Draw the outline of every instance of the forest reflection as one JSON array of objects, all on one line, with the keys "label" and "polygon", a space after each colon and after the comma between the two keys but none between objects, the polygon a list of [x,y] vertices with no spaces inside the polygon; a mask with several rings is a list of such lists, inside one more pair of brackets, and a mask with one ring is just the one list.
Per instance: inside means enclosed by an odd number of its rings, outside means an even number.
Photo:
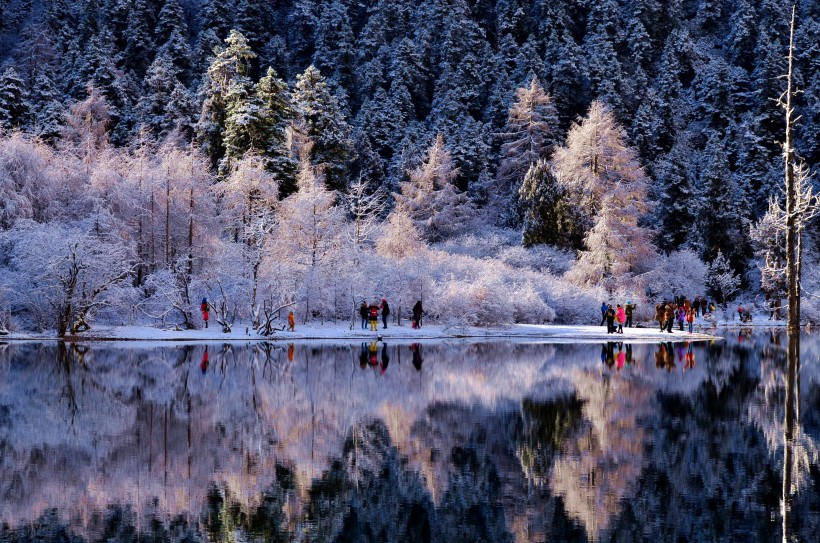
[{"label": "forest reflection", "polygon": [[127,345],[16,344],[0,346],[0,541],[579,541],[602,540],[704,541],[745,538],[751,541],[808,540],[820,518],[818,458],[818,336],[803,336],[802,355],[810,363],[789,373],[785,337],[776,332],[741,332],[721,342],[641,344],[614,342],[587,345],[510,343],[318,344],[256,343],[136,347]]}]

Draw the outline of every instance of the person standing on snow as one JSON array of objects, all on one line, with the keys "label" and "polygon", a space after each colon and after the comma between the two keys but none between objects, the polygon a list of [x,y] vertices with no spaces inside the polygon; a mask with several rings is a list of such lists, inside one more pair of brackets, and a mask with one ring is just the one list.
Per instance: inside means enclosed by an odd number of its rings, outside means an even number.
[{"label": "person standing on snow", "polygon": [[664,316],[665,316],[665,328],[668,333],[673,333],[672,330],[674,323],[676,312],[674,304],[670,303],[666,305]]},{"label": "person standing on snow", "polygon": [[614,324],[616,313],[612,306],[608,304],[605,316],[607,327],[607,333],[610,334],[615,332],[615,328]]},{"label": "person standing on snow", "polygon": [[679,331],[684,331],[684,324],[686,312],[685,306],[682,304],[676,309],[676,316],[679,326]]},{"label": "person standing on snow", "polygon": [[294,332],[295,332],[295,316],[293,311],[290,311],[288,315],[288,321],[289,331]]},{"label": "person standing on snow", "polygon": [[359,309],[361,320],[361,328],[366,330],[368,318],[368,307],[366,302],[363,300]]},{"label": "person standing on snow", "polygon": [[623,334],[623,325],[626,321],[627,317],[626,316],[625,309],[619,304],[617,304],[616,315],[615,315],[618,325],[617,333]]},{"label": "person standing on snow", "polygon": [[624,309],[625,309],[626,319],[626,323],[627,327],[631,328],[633,321],[633,314],[636,308],[636,304],[633,304],[630,299],[627,303]]},{"label": "person standing on snow", "polygon": [[210,307],[208,303],[207,298],[203,298],[200,309],[201,309],[202,317],[205,324],[205,328],[208,328],[209,314]]},{"label": "person standing on snow", "polygon": [[370,331],[377,331],[378,329],[377,323],[378,325],[379,308],[376,301],[369,306],[368,311],[370,327]]},{"label": "person standing on snow", "polygon": [[383,329],[387,329],[387,320],[390,313],[390,309],[386,298],[382,298],[380,307],[382,312]]},{"label": "person standing on snow", "polygon": [[600,309],[602,317],[602,319],[600,325],[603,326],[606,322],[606,314],[609,307],[606,302],[602,302]]},{"label": "person standing on snow", "polygon": [[422,309],[422,303],[419,299],[415,304],[412,309],[412,327],[415,329],[421,327]]},{"label": "person standing on snow", "polygon": [[686,314],[686,320],[688,324],[689,332],[691,335],[693,332],[693,325],[695,318],[695,311],[694,307],[688,310]]}]

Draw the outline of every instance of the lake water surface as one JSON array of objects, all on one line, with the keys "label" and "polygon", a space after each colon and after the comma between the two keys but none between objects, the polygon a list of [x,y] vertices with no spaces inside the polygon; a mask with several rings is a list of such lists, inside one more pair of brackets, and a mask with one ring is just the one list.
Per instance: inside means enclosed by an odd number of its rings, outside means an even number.
[{"label": "lake water surface", "polygon": [[335,541],[344,542],[771,541],[787,540],[815,541],[820,533],[820,412],[820,334],[804,335],[796,384],[797,412],[787,495],[792,496],[785,524],[781,507],[784,485],[784,409],[787,393],[785,338],[781,332],[726,331],[726,340],[712,343],[618,344],[568,344],[443,342],[416,344],[105,344],[0,344],[0,541]]}]

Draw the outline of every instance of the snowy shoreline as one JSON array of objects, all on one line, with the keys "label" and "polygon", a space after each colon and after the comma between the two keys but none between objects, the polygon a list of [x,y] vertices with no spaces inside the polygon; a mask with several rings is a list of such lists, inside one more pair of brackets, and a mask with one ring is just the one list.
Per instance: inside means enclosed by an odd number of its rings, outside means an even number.
[{"label": "snowy shoreline", "polygon": [[[323,325],[311,323],[306,325],[297,325],[295,332],[281,331],[270,337],[261,336],[245,326],[236,325],[231,333],[224,333],[216,329],[179,330],[173,329],[166,330],[145,326],[99,326],[87,332],[64,338],[68,342],[149,341],[187,342],[194,341],[222,342],[231,341],[307,341],[324,340],[347,341],[397,340],[414,342],[419,341],[458,339],[528,340],[558,342],[636,341],[641,342],[704,340],[723,339],[719,336],[708,332],[701,327],[691,334],[687,331],[674,330],[672,334],[660,331],[656,328],[625,328],[623,334],[607,334],[604,326],[580,325],[539,325],[519,324],[495,327],[428,325],[420,329],[413,329],[407,326],[390,326],[386,329],[381,328],[376,332],[355,327],[351,330],[349,324],[327,324]],[[0,336],[0,341],[57,341],[56,333],[11,333],[6,336]]]}]

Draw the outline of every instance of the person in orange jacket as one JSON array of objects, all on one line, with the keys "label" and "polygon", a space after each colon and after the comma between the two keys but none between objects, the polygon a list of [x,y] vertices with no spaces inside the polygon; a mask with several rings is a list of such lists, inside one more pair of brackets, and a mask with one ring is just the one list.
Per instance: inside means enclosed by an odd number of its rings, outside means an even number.
[{"label": "person in orange jacket", "polygon": [[288,315],[288,319],[289,331],[294,332],[295,332],[295,317],[293,311],[290,311]]}]

